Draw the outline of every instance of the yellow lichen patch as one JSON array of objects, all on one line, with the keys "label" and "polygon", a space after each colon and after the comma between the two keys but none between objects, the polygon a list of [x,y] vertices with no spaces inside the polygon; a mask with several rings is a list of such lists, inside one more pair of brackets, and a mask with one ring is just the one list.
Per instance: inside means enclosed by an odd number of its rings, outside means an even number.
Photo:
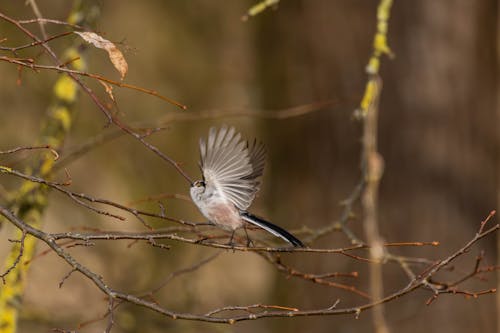
[{"label": "yellow lichen patch", "polygon": [[75,82],[69,77],[65,75],[59,78],[56,83],[54,87],[54,92],[57,97],[58,98],[64,101],[69,102],[73,102],[75,99],[77,91],[77,86]]},{"label": "yellow lichen patch", "polygon": [[367,85],[366,87],[364,96],[361,103],[361,106],[363,110],[367,110],[373,102],[374,96],[376,96],[376,88],[377,86],[375,80],[370,80]]},{"label": "yellow lichen patch", "polygon": [[[12,333],[16,332],[16,325],[18,313],[17,308],[21,299],[24,288],[25,276],[29,265],[24,263],[22,257],[17,264],[15,269],[5,277],[5,283],[0,290],[0,333]],[[4,271],[13,266],[17,259],[20,249],[20,243],[15,243],[12,247],[11,251],[4,264]],[[34,238],[25,238],[23,256],[25,257],[33,255],[36,243]],[[16,236],[19,240],[23,234],[18,230]]]},{"label": "yellow lichen patch", "polygon": [[71,125],[71,115],[69,109],[63,106],[59,106],[55,108],[54,108],[52,112],[52,117],[55,119],[59,120],[64,130],[64,131],[68,131],[70,129]]},{"label": "yellow lichen patch", "polygon": [[86,69],[86,65],[84,61],[82,59],[80,54],[76,48],[70,48],[64,52],[64,60],[70,62],[71,67],[72,67],[76,70],[80,71],[84,71]]},{"label": "yellow lichen patch", "polygon": [[374,74],[378,73],[380,65],[380,59],[376,57],[372,56],[374,57],[371,57],[368,64],[366,68],[366,72],[369,74]]},{"label": "yellow lichen patch", "polygon": [[[61,139],[56,136],[46,136],[43,139],[43,143],[48,145],[51,147],[55,147],[56,150],[61,144]],[[54,133],[54,135],[55,135],[58,133]]]},{"label": "yellow lichen patch", "polygon": [[[21,299],[24,288],[24,277],[18,278],[19,276],[15,274],[9,274],[6,278],[6,285],[2,288],[0,296],[0,333],[13,333],[17,330],[16,326],[18,313],[17,308],[20,299]],[[20,268],[24,274],[27,268]]]},{"label": "yellow lichen patch", "polygon": [[381,0],[378,7],[377,12],[377,19],[380,21],[386,21],[389,19],[390,15],[390,11],[392,4],[393,1],[391,0]]},{"label": "yellow lichen patch", "polygon": [[279,2],[281,0],[264,0],[260,2],[251,7],[247,12],[241,19],[246,20],[250,17],[256,16],[268,8],[272,6],[276,6]]},{"label": "yellow lichen patch", "polygon": [[393,0],[380,0],[377,10],[377,31],[374,36],[373,43],[373,52],[365,69],[367,74],[370,76],[366,85],[363,97],[360,103],[360,108],[356,110],[355,115],[363,117],[367,114],[368,109],[373,101],[377,88],[377,84],[374,76],[378,75],[380,67],[380,58],[384,53],[392,58],[393,55],[387,41],[388,26],[388,21],[390,17],[390,12]]},{"label": "yellow lichen patch", "polygon": [[9,307],[5,309],[0,309],[1,310],[0,319],[1,326],[0,327],[0,333],[14,333],[18,330],[16,329],[17,315],[17,310],[16,312],[14,308]]},{"label": "yellow lichen patch", "polygon": [[9,173],[13,170],[11,168],[4,166],[0,166],[0,172],[5,173]]},{"label": "yellow lichen patch", "polygon": [[386,54],[392,56],[392,53],[387,43],[388,21],[390,17],[390,12],[392,4],[392,0],[381,0],[378,7],[377,12],[377,32],[374,38],[374,51],[377,56],[379,56],[382,54]]},{"label": "yellow lichen patch", "polygon": [[70,14],[67,19],[67,22],[71,24],[79,24],[81,21],[83,17],[83,13],[80,11],[75,11],[71,13]]},{"label": "yellow lichen patch", "polygon": [[377,33],[374,40],[374,46],[376,51],[380,53],[391,55],[391,51],[387,44],[387,40],[386,35],[379,33]]},{"label": "yellow lichen patch", "polygon": [[18,194],[19,196],[23,196],[30,192],[39,186],[39,184],[33,182],[25,181],[21,186]]},{"label": "yellow lichen patch", "polygon": [[40,169],[40,173],[43,177],[44,176],[50,173],[54,164],[54,160],[49,158],[47,159],[45,159],[42,164]]}]

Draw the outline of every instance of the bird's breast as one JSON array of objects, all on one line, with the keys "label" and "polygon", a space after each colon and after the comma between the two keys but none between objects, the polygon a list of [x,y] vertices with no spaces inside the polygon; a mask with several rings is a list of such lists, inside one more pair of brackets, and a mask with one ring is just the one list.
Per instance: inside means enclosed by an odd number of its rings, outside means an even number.
[{"label": "bird's breast", "polygon": [[239,228],[243,225],[243,221],[240,216],[238,209],[231,203],[226,201],[218,201],[214,201],[205,207],[203,214],[212,222],[220,227],[231,231]]}]

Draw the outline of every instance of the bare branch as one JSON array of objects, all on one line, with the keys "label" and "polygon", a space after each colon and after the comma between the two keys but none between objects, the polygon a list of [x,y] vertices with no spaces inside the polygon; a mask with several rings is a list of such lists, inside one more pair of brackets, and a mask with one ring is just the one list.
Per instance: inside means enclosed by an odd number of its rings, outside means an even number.
[{"label": "bare branch", "polygon": [[[0,50],[13,52],[15,54],[17,51],[29,48],[40,45],[59,38],[69,35],[70,35],[74,32],[68,31],[70,32],[66,32],[54,35],[43,40],[37,41],[27,44],[19,46],[13,47],[0,46]],[[32,69],[36,67],[30,65],[29,67]],[[18,59],[17,59],[13,61],[19,61]],[[26,63],[25,65],[21,65],[26,67]],[[21,61],[23,64],[24,62]],[[20,65],[19,63],[17,64]]]},{"label": "bare branch", "polygon": [[59,159],[59,155],[56,150],[52,149],[49,145],[44,145],[40,146],[28,146],[18,147],[4,151],[0,151],[0,155],[3,154],[10,154],[25,150],[27,150],[48,149],[54,156],[54,161],[56,161]]},{"label": "bare branch", "polygon": [[219,256],[223,252],[219,251],[208,257],[198,262],[197,262],[190,266],[173,272],[168,275],[160,284],[148,293],[142,295],[142,297],[151,296],[156,293],[167,285],[170,281],[179,276],[196,271],[203,266],[211,262]]},{"label": "bare branch", "polygon": [[0,278],[4,284],[6,283],[5,278],[19,263],[23,255],[24,251],[24,243],[26,235],[26,232],[23,231],[20,240],[16,240],[12,242],[20,243],[19,244],[19,251],[17,256],[14,260],[11,266],[7,268],[7,269],[4,273],[0,274]]},{"label": "bare branch", "polygon": [[[0,206],[0,214],[23,232],[37,238],[45,243],[74,269],[93,282],[96,287],[113,300],[117,299],[149,309],[174,319],[179,319],[232,324],[239,321],[251,320],[268,317],[286,317],[353,314],[358,316],[361,312],[396,299],[417,289],[428,286],[428,281],[439,271],[451,263],[455,259],[469,251],[470,247],[483,238],[495,232],[500,228],[499,223],[483,232],[484,223],[481,227],[479,232],[461,248],[443,260],[441,260],[411,281],[407,286],[383,298],[356,307],[342,308],[330,307],[325,309],[309,310],[301,310],[294,307],[292,311],[288,310],[263,311],[256,313],[236,315],[231,317],[218,317],[176,312],[162,307],[156,303],[128,294],[117,291],[104,282],[100,276],[81,264],[57,244],[55,235],[46,233],[27,224],[16,216],[5,207]],[[474,294],[477,296],[496,291],[492,289]],[[216,313],[221,311],[216,309],[207,313]]]},{"label": "bare branch", "polygon": [[97,198],[81,193],[72,192],[57,183],[51,182],[41,178],[24,174],[11,168],[0,166],[0,173],[3,173],[11,175],[30,181],[48,186],[64,194],[77,203],[99,214],[112,217],[122,221],[126,219],[122,216],[114,214],[98,209],[84,202],[83,200],[93,203],[98,203],[114,207],[127,212],[133,215],[143,224],[149,229],[153,230],[140,215],[145,216],[154,217],[186,225],[194,226],[196,224],[158,214],[148,212],[139,210],[105,199]]},{"label": "bare branch", "polygon": [[18,23],[21,24],[43,23],[49,23],[59,25],[68,26],[77,29],[83,29],[85,28],[79,25],[69,23],[65,21],[56,20],[54,19],[41,18],[37,18],[35,19],[19,20]]}]

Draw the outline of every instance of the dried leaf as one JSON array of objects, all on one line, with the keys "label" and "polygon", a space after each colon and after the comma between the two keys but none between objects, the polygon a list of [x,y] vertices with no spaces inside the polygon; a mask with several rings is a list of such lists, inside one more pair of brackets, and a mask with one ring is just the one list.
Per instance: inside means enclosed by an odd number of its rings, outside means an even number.
[{"label": "dried leaf", "polygon": [[121,77],[121,80],[123,80],[128,70],[128,65],[122,53],[116,46],[112,48],[107,50],[111,61],[115,67],[120,73]]},{"label": "dried leaf", "polygon": [[122,80],[123,80],[128,70],[128,65],[121,51],[111,42],[92,32],[74,32],[77,34],[83,39],[87,42],[93,45],[98,48],[106,50],[111,61],[120,74]]}]

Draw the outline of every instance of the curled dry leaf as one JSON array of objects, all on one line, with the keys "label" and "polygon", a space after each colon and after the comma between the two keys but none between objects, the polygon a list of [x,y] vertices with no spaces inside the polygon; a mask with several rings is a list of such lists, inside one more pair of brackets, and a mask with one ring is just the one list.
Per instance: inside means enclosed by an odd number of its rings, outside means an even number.
[{"label": "curled dry leaf", "polygon": [[116,46],[116,45],[93,32],[80,32],[76,31],[74,32],[87,42],[93,45],[98,48],[106,50],[111,61],[120,74],[122,80],[123,80],[128,70],[128,65],[122,53]]}]

